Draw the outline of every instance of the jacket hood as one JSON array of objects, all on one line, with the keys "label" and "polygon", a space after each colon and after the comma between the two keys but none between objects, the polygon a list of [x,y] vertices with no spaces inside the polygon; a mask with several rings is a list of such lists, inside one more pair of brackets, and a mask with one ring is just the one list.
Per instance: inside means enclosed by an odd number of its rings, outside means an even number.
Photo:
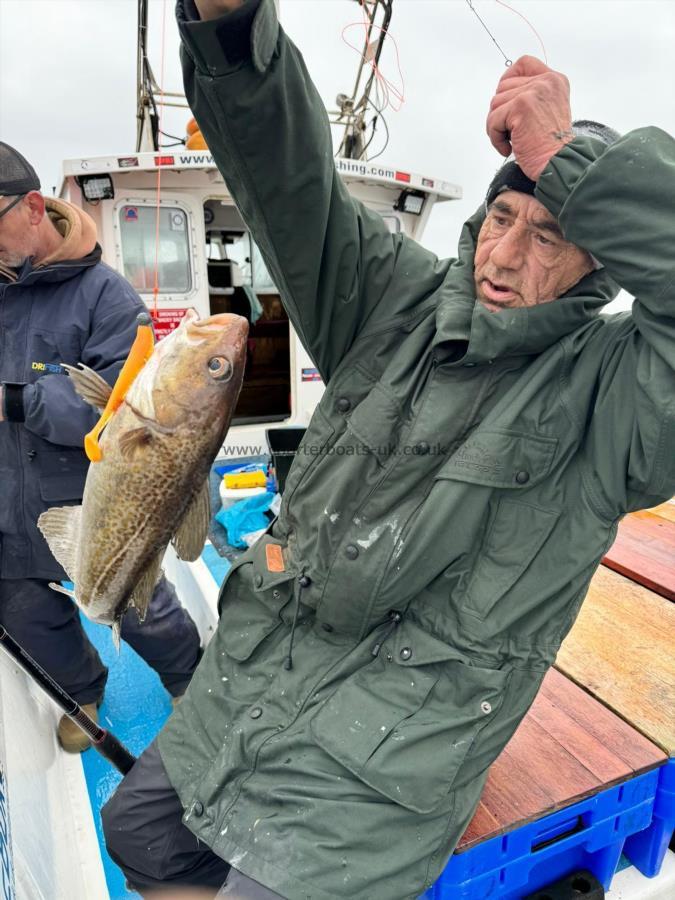
[{"label": "jacket hood", "polygon": [[90,216],[81,209],[66,201],[54,198],[46,198],[45,203],[47,215],[54,226],[64,239],[56,251],[42,260],[36,268],[43,268],[53,263],[69,260],[79,260],[90,255],[96,246],[97,238],[96,225]]},{"label": "jacket hood", "polygon": [[485,363],[501,357],[540,353],[561,339],[597,318],[602,308],[618,295],[620,288],[604,269],[595,270],[583,278],[565,294],[556,300],[536,306],[507,309],[497,313],[488,311],[476,298],[474,278],[474,257],[479,231],[485,217],[485,211],[483,204],[465,224],[460,237],[458,257],[450,266],[441,290],[442,294],[436,313],[436,334],[434,345],[461,340],[468,342],[465,354],[459,359],[454,360],[454,364]]}]

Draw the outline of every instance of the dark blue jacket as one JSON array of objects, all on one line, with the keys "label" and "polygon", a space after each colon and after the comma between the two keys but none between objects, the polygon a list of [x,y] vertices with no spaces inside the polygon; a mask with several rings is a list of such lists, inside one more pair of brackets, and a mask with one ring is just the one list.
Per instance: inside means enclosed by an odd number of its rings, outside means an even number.
[{"label": "dark blue jacket", "polygon": [[0,421],[0,578],[29,578],[62,579],[64,573],[51,554],[36,524],[39,515],[50,506],[69,505],[81,501],[88,464],[83,448],[83,437],[96,423],[99,414],[78,397],[60,364],[83,362],[113,384],[136,334],[136,316],[145,307],[136,293],[122,277],[101,261],[99,245],[83,259],[57,262],[42,268],[33,268],[30,261],[24,263],[16,282],[9,282],[0,272],[0,380],[5,386],[4,414],[9,421]]}]

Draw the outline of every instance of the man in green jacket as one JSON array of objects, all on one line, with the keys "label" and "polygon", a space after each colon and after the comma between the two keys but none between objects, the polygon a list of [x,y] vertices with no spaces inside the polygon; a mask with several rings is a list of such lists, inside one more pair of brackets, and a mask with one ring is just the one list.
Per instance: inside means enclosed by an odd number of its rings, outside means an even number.
[{"label": "man in green jacket", "polygon": [[[412,900],[437,878],[474,812],[490,766],[524,716],[578,611],[591,578],[625,513],[662,502],[675,492],[675,140],[656,128],[638,129],[618,139],[602,127],[572,127],[567,79],[527,56],[504,74],[490,108],[487,133],[498,151],[516,156],[494,179],[487,200],[462,230],[458,259],[441,261],[405,236],[390,234],[380,218],[350,197],[335,170],[327,116],[296,49],[278,25],[272,0],[182,0],[177,4],[187,96],[205,138],[281,292],[292,323],[327,384],[289,477],[275,528],[237,562],[221,591],[221,623],[179,709],[103,811],[109,849],[139,891],[162,885],[225,885],[222,895],[297,900]],[[620,285],[637,297],[631,314],[599,315]]]}]

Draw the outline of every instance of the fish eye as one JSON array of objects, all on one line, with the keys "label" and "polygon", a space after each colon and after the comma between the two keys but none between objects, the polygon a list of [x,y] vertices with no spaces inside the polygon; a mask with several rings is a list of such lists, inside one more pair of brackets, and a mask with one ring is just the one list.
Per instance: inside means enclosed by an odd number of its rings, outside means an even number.
[{"label": "fish eye", "polygon": [[216,380],[223,381],[228,380],[231,378],[233,370],[229,361],[223,357],[214,357],[209,360],[208,365],[209,372]]}]

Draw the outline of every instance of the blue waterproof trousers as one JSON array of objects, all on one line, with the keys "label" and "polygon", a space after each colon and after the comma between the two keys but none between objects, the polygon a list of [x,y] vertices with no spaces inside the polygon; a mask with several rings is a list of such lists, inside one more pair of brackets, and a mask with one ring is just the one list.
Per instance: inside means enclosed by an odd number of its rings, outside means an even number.
[{"label": "blue waterproof trousers", "polygon": [[[102,701],[108,672],[97,652],[85,634],[76,605],[67,597],[51,589],[47,581],[32,579],[0,579],[0,623],[9,633],[51,676],[54,680],[81,705]],[[144,621],[140,624],[136,610],[130,609],[122,620],[121,636],[158,674],[166,690],[174,697],[182,695],[201,656],[200,639],[195,625],[187,612],[180,603],[172,584],[162,576],[156,587]]]}]

